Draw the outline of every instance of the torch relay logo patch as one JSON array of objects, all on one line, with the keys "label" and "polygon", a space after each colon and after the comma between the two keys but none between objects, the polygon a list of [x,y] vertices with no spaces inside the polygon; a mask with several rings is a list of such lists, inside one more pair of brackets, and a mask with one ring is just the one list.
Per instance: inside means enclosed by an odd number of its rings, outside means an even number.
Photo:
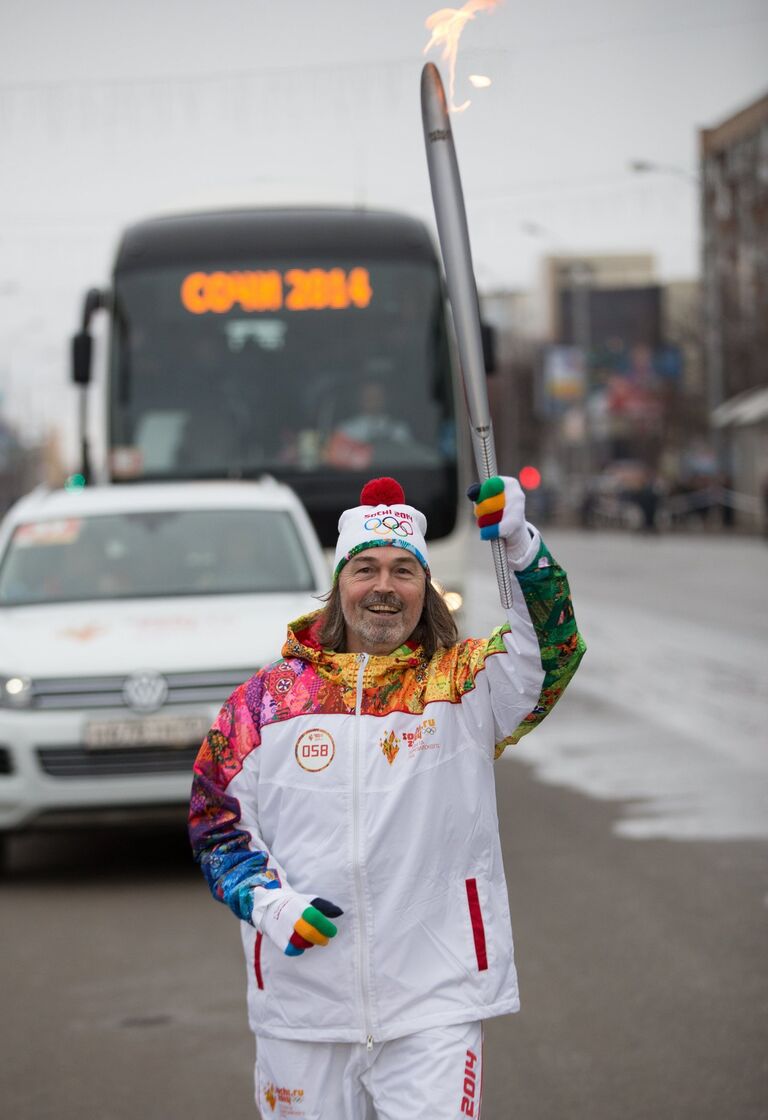
[{"label": "torch relay logo patch", "polygon": [[380,744],[381,749],[388,763],[392,765],[393,762],[400,749],[398,742],[398,738],[394,731],[392,731],[381,739]]}]

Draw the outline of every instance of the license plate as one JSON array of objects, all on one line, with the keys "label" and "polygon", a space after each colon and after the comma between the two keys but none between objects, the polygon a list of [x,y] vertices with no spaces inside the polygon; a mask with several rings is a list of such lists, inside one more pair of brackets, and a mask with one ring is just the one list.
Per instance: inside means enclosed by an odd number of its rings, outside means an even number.
[{"label": "license plate", "polygon": [[139,718],[132,720],[110,720],[92,721],[86,724],[84,735],[85,746],[92,749],[99,748],[142,746],[186,747],[201,743],[210,726],[210,722],[205,717],[197,716],[169,717],[159,716]]}]

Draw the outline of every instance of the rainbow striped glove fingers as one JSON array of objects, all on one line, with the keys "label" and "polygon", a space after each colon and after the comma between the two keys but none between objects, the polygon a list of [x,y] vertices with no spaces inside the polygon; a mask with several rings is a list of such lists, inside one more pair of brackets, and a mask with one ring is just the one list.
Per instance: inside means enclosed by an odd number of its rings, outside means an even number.
[{"label": "rainbow striped glove fingers", "polygon": [[333,920],[339,917],[344,913],[338,906],[324,899],[316,897],[312,899],[284,888],[278,897],[268,906],[261,919],[260,928],[274,943],[281,952],[289,956],[300,956],[307,949],[317,945],[327,945],[330,939],[336,935],[337,928]]},{"label": "rainbow striped glove fingers", "polygon": [[467,495],[475,504],[474,511],[482,540],[494,540],[498,538],[505,538],[524,549],[530,540],[525,521],[525,498],[517,479],[510,477],[493,476],[481,484],[475,484],[468,489]]},{"label": "rainbow striped glove fingers", "polygon": [[314,898],[294,923],[294,928],[284,952],[290,956],[299,956],[307,949],[317,945],[326,946],[337,933],[337,926],[330,919],[339,917],[344,913],[337,905],[320,898]]}]

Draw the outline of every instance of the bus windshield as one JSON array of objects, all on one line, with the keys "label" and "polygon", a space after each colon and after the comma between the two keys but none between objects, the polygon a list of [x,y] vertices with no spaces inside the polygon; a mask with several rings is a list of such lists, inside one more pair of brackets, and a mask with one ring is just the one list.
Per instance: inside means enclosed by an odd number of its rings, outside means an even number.
[{"label": "bus windshield", "polygon": [[245,258],[136,265],[115,272],[110,382],[110,472],[112,480],[275,476],[296,489],[325,545],[334,544],[339,510],[356,503],[360,485],[373,474],[399,477],[411,501],[430,511],[430,539],[455,530],[458,485],[455,408],[443,297],[437,261],[387,258],[260,258],[252,253]]},{"label": "bus windshield", "polygon": [[111,371],[110,446],[113,478],[191,478],[272,474],[295,486],[311,510],[306,491],[327,490],[327,480],[350,474],[438,475],[455,477],[456,441],[453,395],[438,268],[427,263],[386,260],[250,260],[118,272],[116,279]]}]

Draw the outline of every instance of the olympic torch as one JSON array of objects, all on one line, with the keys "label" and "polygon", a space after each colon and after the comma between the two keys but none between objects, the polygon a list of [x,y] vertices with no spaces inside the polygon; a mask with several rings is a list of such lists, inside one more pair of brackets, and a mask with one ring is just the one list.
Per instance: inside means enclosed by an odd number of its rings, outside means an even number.
[{"label": "olympic torch", "polygon": [[[437,66],[428,62],[423,69],[421,79],[422,117],[430,182],[439,240],[457,340],[464,392],[476,465],[481,481],[497,474],[496,457],[487,391],[478,301],[460,176],[443,84]],[[497,539],[491,542],[495,569],[502,605],[507,608],[512,606],[512,591],[504,541]]]}]

